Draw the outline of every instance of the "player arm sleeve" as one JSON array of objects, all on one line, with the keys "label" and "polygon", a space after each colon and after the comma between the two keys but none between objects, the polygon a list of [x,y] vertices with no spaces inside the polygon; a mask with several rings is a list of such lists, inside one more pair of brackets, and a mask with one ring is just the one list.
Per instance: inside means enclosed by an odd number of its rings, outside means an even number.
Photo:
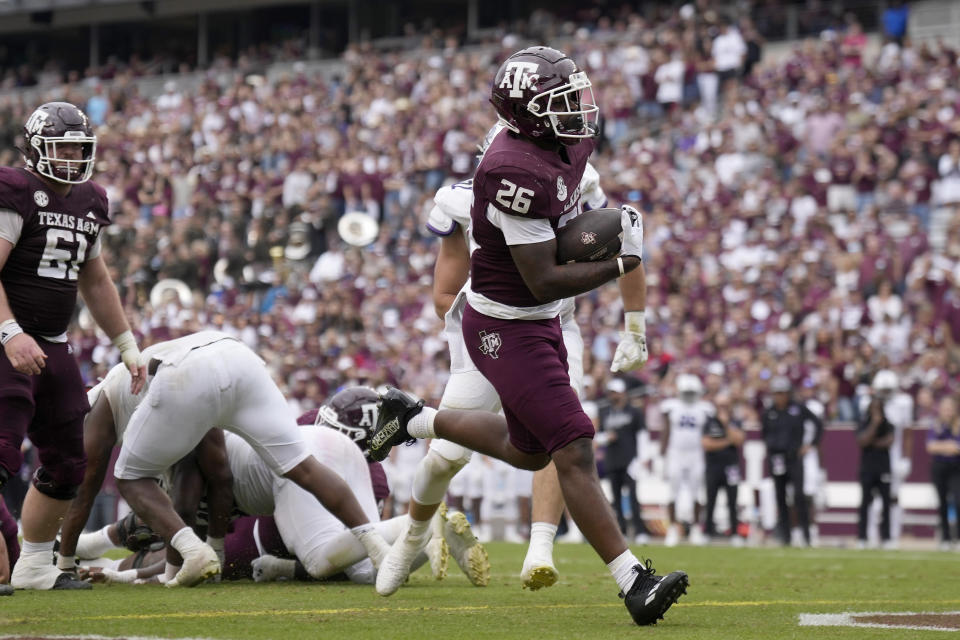
[{"label": "player arm sleeve", "polygon": [[19,214],[12,210],[0,208],[0,238],[7,240],[12,244],[16,245],[22,232],[23,220]]},{"label": "player arm sleeve", "polygon": [[458,223],[448,216],[443,211],[439,206],[434,206],[428,215],[426,226],[429,231],[434,234],[442,237],[451,235],[458,227]]},{"label": "player arm sleeve", "polygon": [[525,218],[504,213],[490,204],[487,214],[487,218],[500,229],[508,246],[532,244],[548,241],[555,239],[555,233],[548,220],[541,218]]},{"label": "player arm sleeve", "polygon": [[87,251],[87,259],[94,259],[101,255],[102,248],[102,244],[100,236],[98,235],[97,239],[91,248]]}]

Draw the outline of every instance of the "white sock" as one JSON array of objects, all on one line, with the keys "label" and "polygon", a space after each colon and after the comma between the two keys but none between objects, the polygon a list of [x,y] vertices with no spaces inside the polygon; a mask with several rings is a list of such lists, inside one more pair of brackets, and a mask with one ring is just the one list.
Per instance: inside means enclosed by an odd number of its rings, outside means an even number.
[{"label": "white sock", "polygon": [[63,571],[73,571],[77,569],[76,556],[64,556],[57,554],[57,567]]},{"label": "white sock", "polygon": [[31,542],[24,539],[21,544],[21,555],[47,554],[52,565],[53,563],[53,553],[54,541],[52,540],[48,542]]},{"label": "white sock", "polygon": [[408,529],[408,538],[415,539],[418,543],[426,533],[427,535],[431,519],[421,521],[410,518]]},{"label": "white sock", "polygon": [[418,414],[411,418],[407,425],[407,431],[411,437],[423,439],[428,438],[435,439],[437,436],[434,430],[434,421],[438,410],[428,407],[424,407]]},{"label": "white sock", "polygon": [[371,523],[357,526],[351,529],[352,534],[359,540],[366,550],[368,556],[371,560],[377,569],[389,550],[389,547],[383,538]]},{"label": "white sock", "polygon": [[117,547],[110,538],[108,532],[109,524],[98,531],[81,534],[78,539],[76,547],[76,556],[86,559],[98,558],[104,555],[108,551]]},{"label": "white sock", "polygon": [[610,571],[617,583],[623,593],[627,593],[634,582],[637,575],[633,570],[634,566],[640,563],[633,553],[628,549],[621,554],[607,565]]},{"label": "white sock", "polygon": [[895,542],[899,541],[902,532],[903,518],[903,514],[902,507],[897,503],[890,506],[890,540]]},{"label": "white sock", "polygon": [[552,557],[553,547],[558,527],[548,522],[533,522],[530,529],[530,538],[528,550],[528,555],[535,550],[539,553],[545,553]]},{"label": "white sock", "polygon": [[165,565],[165,570],[163,575],[159,578],[160,582],[164,584],[168,582],[174,578],[181,568],[182,567],[167,562]]},{"label": "white sock", "polygon": [[292,559],[284,559],[269,555],[261,557],[261,566],[269,570],[265,571],[271,581],[279,578],[285,578],[292,581],[295,577],[296,561]]},{"label": "white sock", "polygon": [[185,527],[175,533],[170,542],[172,547],[174,548],[183,556],[196,549],[204,544],[190,527]]}]

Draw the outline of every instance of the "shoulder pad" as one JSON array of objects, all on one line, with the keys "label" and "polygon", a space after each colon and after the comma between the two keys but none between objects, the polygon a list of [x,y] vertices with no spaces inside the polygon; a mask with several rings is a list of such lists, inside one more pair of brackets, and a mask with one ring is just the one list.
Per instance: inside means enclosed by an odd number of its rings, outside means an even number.
[{"label": "shoulder pad", "polygon": [[453,232],[458,224],[465,228],[469,226],[471,209],[473,201],[472,179],[443,187],[437,191],[434,197],[434,206],[428,214],[427,227],[433,233],[444,236]]},{"label": "shoulder pad", "polygon": [[32,196],[29,192],[29,184],[24,174],[19,170],[8,167],[0,167],[0,208],[14,211],[23,216],[27,210],[31,209]]},{"label": "shoulder pad", "polygon": [[473,188],[481,190],[484,199],[505,214],[533,218],[548,218],[559,217],[561,206],[554,206],[555,198],[551,199],[549,184],[545,185],[542,179],[536,175],[529,169],[518,165],[527,158],[519,154],[500,151],[484,157],[484,161],[490,160],[482,173],[479,171]]}]

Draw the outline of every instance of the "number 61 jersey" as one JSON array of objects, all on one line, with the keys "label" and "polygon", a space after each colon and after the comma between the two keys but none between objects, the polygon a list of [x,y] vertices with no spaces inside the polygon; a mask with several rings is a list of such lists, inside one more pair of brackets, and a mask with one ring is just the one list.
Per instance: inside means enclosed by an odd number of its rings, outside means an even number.
[{"label": "number 61 jersey", "polygon": [[[561,147],[569,163],[556,151],[545,150],[505,129],[498,133],[481,159],[474,178],[471,217],[474,248],[471,258],[471,295],[467,295],[471,305],[479,312],[496,317],[550,317],[549,307],[560,303],[540,304],[525,284],[512,258],[509,246],[543,242],[553,238],[555,230],[581,211],[581,182],[588,158],[595,146],[594,139],[585,139],[574,145]],[[522,311],[537,308],[532,316]]]},{"label": "number 61 jersey", "polygon": [[0,274],[0,278],[15,318],[26,333],[47,338],[57,338],[65,333],[75,308],[79,270],[83,263],[98,256],[100,252],[99,233],[109,224],[107,199],[104,189],[91,182],[74,184],[66,197],[59,196],[41,179],[25,169],[0,167],[0,237],[12,242],[14,246]]}]

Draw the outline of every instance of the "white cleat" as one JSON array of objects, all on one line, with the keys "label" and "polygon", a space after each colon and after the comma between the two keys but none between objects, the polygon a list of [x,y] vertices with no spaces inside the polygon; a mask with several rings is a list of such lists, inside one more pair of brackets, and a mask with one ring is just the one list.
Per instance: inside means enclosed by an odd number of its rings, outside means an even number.
[{"label": "white cleat", "polygon": [[635,536],[634,541],[635,544],[646,545],[650,543],[650,538],[649,534],[644,533],[640,533]]},{"label": "white cleat", "polygon": [[417,556],[424,551],[430,539],[429,530],[422,536],[415,538],[409,535],[409,522],[395,541],[379,565],[376,583],[376,592],[382,596],[389,596],[396,592],[409,576],[411,567]]},{"label": "white cleat", "polygon": [[173,578],[164,585],[169,588],[181,587],[193,587],[207,579],[220,574],[221,568],[217,554],[210,546],[204,543],[197,549],[184,556],[184,564]]},{"label": "white cleat", "polygon": [[448,545],[450,554],[473,585],[478,586],[486,586],[490,579],[490,564],[487,551],[472,532],[469,522],[464,514],[458,511],[450,511],[445,514],[444,525],[444,537]]},{"label": "white cleat", "polygon": [[40,590],[84,590],[93,588],[88,582],[78,580],[73,575],[64,572],[51,563],[49,557],[46,562],[39,558],[22,555],[14,567],[10,580],[10,586],[15,589]]},{"label": "white cleat", "polygon": [[680,540],[680,534],[679,525],[675,524],[669,527],[664,540],[664,545],[667,547],[674,547],[678,545]]},{"label": "white cleat", "polygon": [[444,537],[444,524],[446,520],[446,506],[442,502],[430,523],[430,533],[431,537],[425,549],[430,565],[432,574],[435,580],[441,580],[447,577],[449,561],[449,548]]},{"label": "white cleat", "polygon": [[707,544],[708,540],[702,529],[697,525],[693,525],[691,528],[689,537],[690,543],[696,546],[704,546]]},{"label": "white cleat", "polygon": [[551,586],[556,583],[559,577],[559,573],[554,564],[553,559],[548,557],[538,558],[533,558],[529,553],[525,559],[521,573],[522,587],[534,591]]},{"label": "white cleat", "polygon": [[730,539],[730,543],[731,547],[738,548],[743,548],[746,544],[746,540],[742,536],[734,534]]}]

